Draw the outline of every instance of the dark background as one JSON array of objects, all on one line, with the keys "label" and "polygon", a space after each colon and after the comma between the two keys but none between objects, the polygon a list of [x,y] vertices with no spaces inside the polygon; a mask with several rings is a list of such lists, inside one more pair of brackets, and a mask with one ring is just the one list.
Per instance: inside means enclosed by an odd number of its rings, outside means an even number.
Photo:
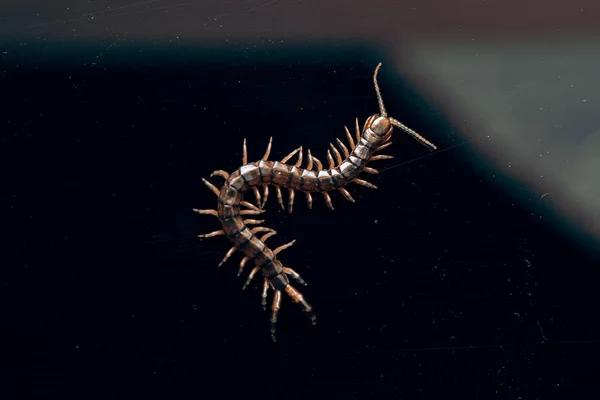
[{"label": "dark background", "polygon": [[[63,398],[68,394],[84,398],[262,397],[431,399],[453,397],[488,399],[592,398],[600,393],[597,381],[600,328],[597,316],[598,260],[590,252],[595,243],[571,225],[555,223],[561,218],[550,195],[542,197],[493,165],[415,85],[392,68],[389,51],[379,45],[333,41],[297,44],[254,42],[227,44],[170,43],[166,40],[127,42],[103,52],[91,43],[31,37],[24,46],[15,33],[5,41],[0,80],[3,101],[0,135],[3,264],[1,297],[3,330],[8,333],[2,345],[6,398]],[[335,212],[328,211],[319,195],[310,211],[299,194],[292,216],[278,209],[273,191],[267,204],[266,225],[280,232],[268,242],[274,247],[296,238],[297,244],[280,254],[283,263],[299,272],[310,284],[302,290],[317,312],[318,325],[312,328],[301,311],[286,298],[281,311],[276,345],[268,336],[268,313],[261,311],[259,281],[242,293],[243,278],[236,278],[239,256],[216,268],[229,246],[223,236],[201,241],[195,235],[220,229],[215,217],[194,215],[192,208],[216,208],[216,198],[200,181],[216,168],[231,171],[240,166],[242,141],[247,138],[251,161],[262,157],[270,136],[274,137],[272,158],[280,159],[300,144],[324,161],[326,147],[359,117],[361,123],[378,109],[371,81],[374,66],[383,61],[380,82],[388,112],[439,146],[433,154],[398,131],[388,152],[396,158],[377,162],[382,173],[367,179],[380,187],[376,190],[353,186],[354,205],[334,193]]]}]

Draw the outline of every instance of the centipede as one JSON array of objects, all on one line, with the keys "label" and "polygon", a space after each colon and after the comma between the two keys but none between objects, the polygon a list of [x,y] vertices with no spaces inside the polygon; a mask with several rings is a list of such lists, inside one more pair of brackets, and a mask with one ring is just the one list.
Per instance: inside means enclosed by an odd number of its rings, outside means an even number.
[{"label": "centipede", "polygon": [[[270,161],[273,138],[271,137],[263,156],[259,161],[249,162],[245,138],[242,147],[242,165],[232,173],[221,170],[212,171],[210,178],[221,177],[225,181],[220,189],[203,177],[202,182],[218,197],[217,209],[193,209],[194,213],[214,216],[220,221],[221,229],[210,233],[197,235],[202,239],[225,235],[232,245],[218,265],[222,265],[236,252],[241,253],[242,258],[239,264],[238,277],[242,274],[246,263],[254,264],[242,288],[246,289],[260,270],[263,278],[261,300],[262,307],[266,311],[269,289],[274,292],[271,303],[270,328],[271,339],[275,342],[278,315],[285,295],[298,305],[315,326],[317,319],[313,308],[298,289],[292,285],[291,280],[303,286],[308,285],[296,271],[286,266],[279,258],[279,253],[295,244],[295,240],[272,249],[265,244],[268,239],[277,234],[275,230],[262,225],[264,220],[255,219],[265,211],[270,188],[274,189],[279,206],[285,210],[283,190],[288,192],[287,211],[292,214],[297,192],[303,192],[310,210],[313,204],[313,193],[321,196],[329,209],[334,210],[331,194],[338,191],[347,201],[356,202],[348,189],[350,183],[377,190],[375,185],[363,179],[361,174],[378,174],[378,170],[369,166],[373,162],[394,158],[378,153],[391,145],[392,131],[396,128],[412,137],[431,151],[438,149],[435,145],[396,119],[389,116],[384,105],[377,77],[382,64],[376,66],[373,76],[373,81],[380,113],[369,116],[360,130],[358,117],[355,121],[355,135],[345,126],[347,145],[338,138],[335,140],[337,147],[331,142],[326,153],[328,168],[308,150],[307,156],[303,158],[303,147],[298,147],[279,161]],[[252,194],[256,203],[248,201]],[[296,163],[287,163],[296,156]],[[306,159],[306,168],[301,166]]]}]

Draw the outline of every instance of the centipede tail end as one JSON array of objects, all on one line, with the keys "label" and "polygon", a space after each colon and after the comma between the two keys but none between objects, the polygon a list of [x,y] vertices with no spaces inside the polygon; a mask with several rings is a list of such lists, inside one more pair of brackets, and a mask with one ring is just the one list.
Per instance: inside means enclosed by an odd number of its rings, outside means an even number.
[{"label": "centipede tail end", "polygon": [[[301,293],[291,285],[289,283],[284,290],[287,295],[291,298],[293,302],[299,305],[309,318],[313,326],[317,324],[316,316],[311,305],[306,301]],[[282,296],[282,292],[276,289],[271,308],[270,329],[271,339],[276,343],[276,331],[278,314],[281,308]]]},{"label": "centipede tail end", "polygon": [[308,314],[310,320],[313,326],[316,325],[316,316],[311,305],[306,301],[301,293],[291,285],[288,285],[285,290],[286,294],[297,304],[301,307],[304,312]]}]

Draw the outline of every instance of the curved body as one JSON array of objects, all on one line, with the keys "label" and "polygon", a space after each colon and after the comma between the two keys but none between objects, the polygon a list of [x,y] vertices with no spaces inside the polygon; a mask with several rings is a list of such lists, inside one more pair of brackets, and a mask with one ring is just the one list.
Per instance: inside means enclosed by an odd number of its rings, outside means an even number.
[{"label": "curved body", "polygon": [[[288,268],[278,259],[277,254],[292,245],[295,241],[271,250],[264,242],[276,233],[273,229],[259,226],[250,229],[249,225],[260,225],[264,221],[245,219],[245,215],[257,215],[262,213],[271,187],[275,189],[280,206],[284,208],[282,189],[288,189],[288,209],[291,214],[297,192],[303,192],[310,208],[313,202],[312,193],[320,193],[329,208],[334,209],[329,192],[338,191],[349,201],[355,202],[345,186],[352,183],[372,188],[377,187],[358,177],[363,172],[373,174],[378,171],[367,166],[369,162],[392,157],[374,154],[391,144],[390,140],[394,125],[434,150],[434,145],[396,120],[387,116],[376,80],[379,64],[374,76],[374,82],[379,102],[380,113],[368,117],[361,131],[356,120],[356,143],[346,127],[348,148],[338,139],[339,151],[332,143],[327,153],[329,168],[324,169],[322,163],[308,151],[307,166],[302,169],[303,153],[301,146],[280,161],[268,161],[272,141],[261,160],[248,163],[245,140],[242,166],[230,174],[221,170],[215,171],[211,176],[217,175],[226,179],[220,190],[204,179],[205,184],[218,196],[217,210],[193,210],[199,213],[217,216],[223,229],[200,237],[226,235],[233,245],[219,266],[224,263],[234,252],[240,251],[244,256],[240,264],[240,274],[245,264],[250,261],[255,264],[244,287],[248,285],[258,271],[263,273],[262,303],[265,308],[268,289],[272,288],[275,292],[272,305],[271,324],[271,335],[274,340],[278,312],[281,306],[282,292],[286,294],[308,314],[315,325],[316,319],[311,307],[300,292],[290,283],[289,275],[301,284],[306,284],[296,272]],[[244,200],[249,191],[255,192],[256,205]],[[299,158],[295,164],[286,164],[297,153]],[[261,196],[259,188],[264,189]],[[258,233],[264,233],[260,238]]]},{"label": "curved body", "polygon": [[[326,193],[343,188],[361,173],[371,157],[376,150],[377,142],[371,143],[365,139],[361,138],[358,145],[353,149],[351,155],[338,165],[328,169],[316,170],[302,168],[280,162],[264,161],[253,162],[242,166],[230,175],[220,190],[218,213],[224,232],[237,249],[242,252],[259,267],[268,280],[280,276],[276,281],[285,284],[289,283],[283,272],[283,267],[272,251],[243,223],[243,218],[240,214],[240,204],[246,192],[253,187],[263,187],[269,185],[307,193]],[[367,128],[362,136],[372,136]]]}]

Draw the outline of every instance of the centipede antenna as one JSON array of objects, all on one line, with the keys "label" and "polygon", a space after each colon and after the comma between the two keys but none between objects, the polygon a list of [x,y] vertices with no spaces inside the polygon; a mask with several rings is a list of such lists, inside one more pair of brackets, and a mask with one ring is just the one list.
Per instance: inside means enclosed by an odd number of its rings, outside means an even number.
[{"label": "centipede antenna", "polygon": [[383,117],[387,117],[387,113],[385,108],[383,102],[380,89],[378,85],[377,78],[378,72],[380,68],[382,65],[382,63],[379,63],[376,68],[373,77],[373,81],[375,88],[377,96],[380,112],[380,116]]},{"label": "centipede antenna", "polygon": [[414,138],[431,151],[436,150],[437,146],[430,142],[421,135],[416,132],[400,122],[394,118],[390,118],[390,122],[395,126],[399,128]]}]

